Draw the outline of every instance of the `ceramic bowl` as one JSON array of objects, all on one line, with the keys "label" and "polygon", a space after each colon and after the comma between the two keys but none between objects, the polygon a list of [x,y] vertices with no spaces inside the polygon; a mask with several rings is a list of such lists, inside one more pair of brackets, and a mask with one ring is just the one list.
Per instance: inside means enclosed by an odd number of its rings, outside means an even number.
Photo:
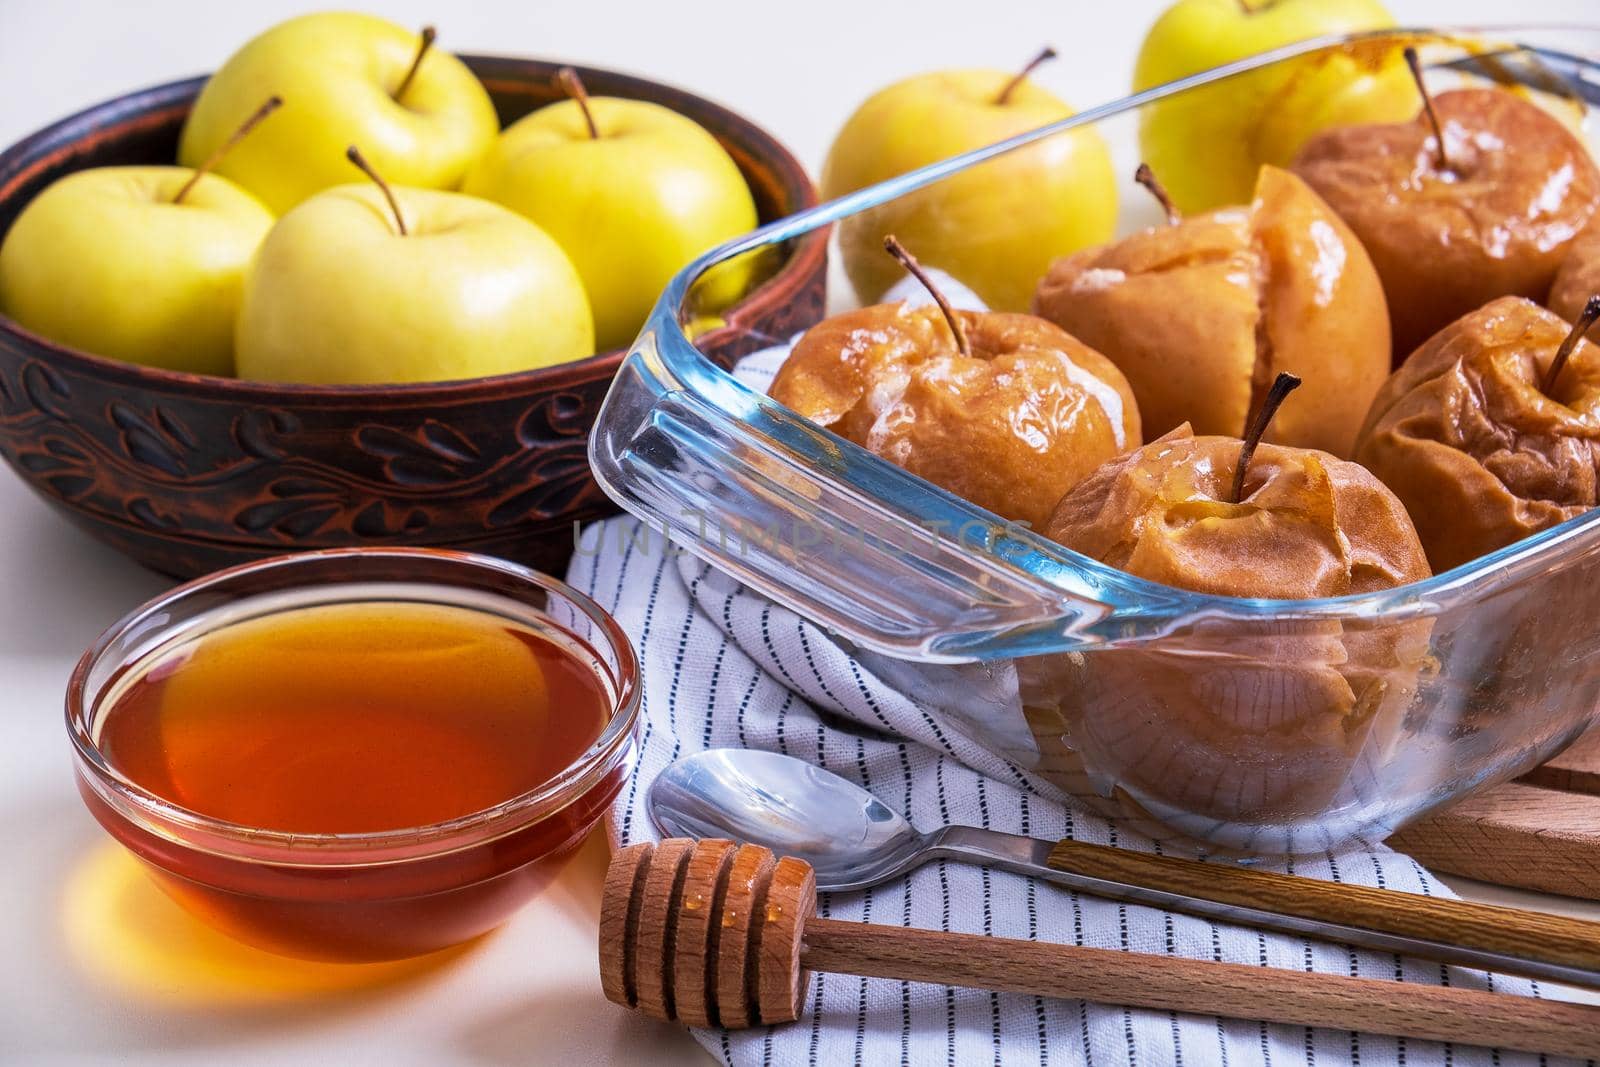
[{"label": "ceramic bowl", "polygon": [[[193,375],[126,364],[57,345],[0,316],[0,453],[33,490],[90,533],[156,570],[183,577],[295,549],[397,545],[442,547],[494,554],[558,572],[572,547],[575,524],[613,510],[590,476],[585,451],[590,424],[625,353],[616,350],[557,367],[480,379],[392,386],[296,386]],[[52,125],[0,153],[0,240],[31,197],[68,172],[98,165],[171,163],[183,121],[204,80],[195,78],[120,96]],[[799,162],[772,136],[718,104],[668,86],[610,71],[578,68],[590,93],[653,100],[690,117],[714,134],[741,167],[764,222],[813,206],[817,195]],[[788,243],[767,261],[764,277],[698,342],[722,364],[816,322],[823,313],[826,234],[817,232]],[[468,55],[465,60],[485,83],[505,125],[558,97],[555,62]]]}]

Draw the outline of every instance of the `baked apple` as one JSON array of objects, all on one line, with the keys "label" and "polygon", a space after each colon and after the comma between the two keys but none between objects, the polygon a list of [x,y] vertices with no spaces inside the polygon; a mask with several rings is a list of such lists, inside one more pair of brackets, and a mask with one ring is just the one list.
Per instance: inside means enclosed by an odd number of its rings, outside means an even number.
[{"label": "baked apple", "polygon": [[1396,361],[1404,360],[1435,332],[1491,300],[1508,294],[1544,301],[1569,245],[1587,224],[1600,199],[1600,174],[1585,147],[1562,122],[1536,105],[1503,89],[1453,90],[1425,100],[1424,109],[1411,122],[1344,127],[1326,131],[1307,143],[1291,167],[1337,211],[1366,247],[1381,279],[1388,302]]},{"label": "baked apple", "polygon": [[885,244],[929,289],[936,304],[916,308],[905,302],[871,306],[832,317],[812,328],[799,340],[769,389],[771,396],[802,415],[910,471],[1008,520],[1039,527],[1065,492],[1104,461],[1141,443],[1141,416],[1125,378],[1105,357],[1047,321],[1025,314],[957,310],[950,307],[909,255],[891,237]]},{"label": "baked apple", "polygon": [[1435,571],[1447,570],[1585,512],[1596,505],[1600,458],[1600,350],[1580,338],[1600,313],[1600,300],[1591,299],[1575,325],[1521,297],[1502,297],[1466,315],[1431,337],[1388,381],[1378,395],[1358,443],[1356,457],[1395,492],[1408,508]]},{"label": "baked apple", "polygon": [[[1057,658],[1050,687],[1059,729],[1090,776],[1120,792],[1124,801],[1166,823],[1179,814],[1226,821],[1289,824],[1361,789],[1361,761],[1393,742],[1418,685],[1428,649],[1428,623],[1358,630],[1332,620],[1275,618],[1256,621],[1217,618],[1197,622],[1146,650],[1135,644]],[[1195,592],[1242,597],[1306,599],[1376,591],[1428,577],[1428,562],[1403,505],[1376,478],[1356,464],[1321,451],[1263,444],[1250,456],[1249,439],[1194,434],[1184,427],[1103,466],[1064,497],[1044,532],[1067,547],[1140,577]],[[1031,720],[1039,724],[1040,680],[1033,681]]]},{"label": "baked apple", "polygon": [[1283,169],[1261,167],[1252,203],[1179,219],[1169,206],[1169,225],[1148,228],[1116,243],[1056,260],[1035,294],[1035,310],[1105,355],[1125,374],[1133,390],[1147,434],[1155,437],[1186,422],[1203,435],[1239,435],[1278,371],[1294,373],[1309,382],[1273,424],[1269,440],[1348,456],[1367,409],[1390,368],[1389,323],[1381,286],[1365,251],[1336,214],[1304,183]]}]

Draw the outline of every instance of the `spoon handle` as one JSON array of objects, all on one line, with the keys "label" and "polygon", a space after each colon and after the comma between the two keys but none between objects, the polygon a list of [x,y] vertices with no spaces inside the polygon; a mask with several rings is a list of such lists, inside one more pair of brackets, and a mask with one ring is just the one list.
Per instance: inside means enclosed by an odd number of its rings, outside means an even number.
[{"label": "spoon handle", "polygon": [[950,827],[935,834],[929,851],[1024,873],[1092,895],[1173,910],[1215,920],[1354,945],[1359,947],[1600,989],[1600,923],[1511,908],[1317,880],[1221,863],[1168,857],[1067,840],[1055,843],[968,827]]}]

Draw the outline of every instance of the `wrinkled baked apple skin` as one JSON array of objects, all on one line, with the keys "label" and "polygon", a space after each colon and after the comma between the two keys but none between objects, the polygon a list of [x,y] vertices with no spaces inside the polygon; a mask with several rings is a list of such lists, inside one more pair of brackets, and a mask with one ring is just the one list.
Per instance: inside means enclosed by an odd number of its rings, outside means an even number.
[{"label": "wrinkled baked apple skin", "polygon": [[1256,402],[1280,371],[1297,374],[1305,384],[1274,420],[1266,440],[1348,456],[1369,403],[1391,368],[1390,327],[1382,286],[1368,256],[1348,227],[1305,183],[1283,169],[1261,167],[1252,204],[1188,218],[1175,225],[1149,228],[1114,244],[1074,254],[1055,262],[1036,293],[1035,310],[1110,358],[1127,377],[1138,400],[1147,435],[1156,436],[1188,422],[1201,434],[1241,435]]},{"label": "wrinkled baked apple skin", "polygon": [[1583,513],[1597,504],[1597,470],[1600,466],[1600,348],[1579,342],[1549,396],[1540,389],[1543,377],[1571,326],[1555,314],[1519,297],[1504,297],[1462,317],[1431,338],[1387,382],[1374,403],[1357,447],[1357,458],[1405,502],[1436,572],[1450,569]]},{"label": "wrinkled baked apple skin", "polygon": [[868,307],[836,316],[813,327],[800,340],[770,386],[770,395],[791,409],[901,467],[1011,521],[1041,527],[1062,495],[1101,463],[1142,443],[1140,413],[1126,379],[1106,358],[1052,324],[1028,314],[958,311],[973,352],[963,356],[939,309],[898,303]]},{"label": "wrinkled baked apple skin", "polygon": [[1433,99],[1443,129],[1448,167],[1440,169],[1432,127],[1424,113],[1405,123],[1345,127],[1327,131],[1310,140],[1291,166],[1340,214],[1368,250],[1387,295],[1396,358],[1401,361],[1448,323],[1500,296],[1517,295],[1543,302],[1570,243],[1585,227],[1600,202],[1600,174],[1585,147],[1558,119],[1531,103],[1500,89],[1468,89],[1442,93]]},{"label": "wrinkled baked apple skin", "polygon": [[[1336,621],[1279,619],[1258,621],[1201,620],[1161,640],[1158,648],[1108,648],[1055,659],[1054,696],[1063,734],[1095,776],[1111,783],[1141,811],[1162,819],[1180,815],[1253,823],[1288,823],[1334,804],[1357,801],[1374,764],[1397,739],[1428,659],[1428,622],[1368,628]],[[1376,591],[1428,577],[1429,565],[1400,501],[1361,467],[1323,452],[1262,445],[1250,467],[1241,503],[1226,501],[1241,443],[1233,438],[1190,436],[1186,427],[1098,470],[1063,499],[1045,531],[1061,544],[1140,577],[1198,592],[1245,597],[1300,599]]]},{"label": "wrinkled baked apple skin", "polygon": [[1109,565],[1154,582],[1212,595],[1280,599],[1324,598],[1372,591],[1411,582],[1430,573],[1410,517],[1395,495],[1363,467],[1320,451],[1261,444],[1251,462],[1238,504],[1227,500],[1242,444],[1236,437],[1194,436],[1187,426],[1099,468],[1060,501],[1045,531],[1053,540]]}]

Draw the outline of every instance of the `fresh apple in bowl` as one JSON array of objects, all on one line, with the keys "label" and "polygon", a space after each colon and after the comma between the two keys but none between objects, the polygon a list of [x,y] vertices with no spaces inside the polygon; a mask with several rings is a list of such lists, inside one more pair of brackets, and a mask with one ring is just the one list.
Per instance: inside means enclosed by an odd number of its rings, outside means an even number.
[{"label": "fresh apple in bowl", "polygon": [[278,215],[319,190],[351,180],[343,154],[350,143],[362,145],[378,169],[394,182],[427,188],[454,189],[474,159],[490,146],[499,129],[494,103],[480,81],[460,58],[434,47],[431,27],[416,34],[376,16],[339,12],[304,15],[278,24],[247,43],[205,84],[186,123],[179,146],[179,161],[193,167],[212,154],[265,95],[277,94],[285,100],[281,115],[227,155],[217,170],[253,191]]},{"label": "fresh apple in bowl", "polygon": [[[193,172],[181,167],[117,166],[73,173],[32,202],[16,223],[0,253],[0,308],[24,326],[83,350],[134,363],[210,375],[233,374],[233,333],[245,268],[275,219],[255,197],[230,181],[212,174],[178,199]],[[87,314],[80,291],[99,293],[94,314]]]},{"label": "fresh apple in bowl", "polygon": [[112,166],[75,171],[46,188],[25,207],[0,246],[0,312],[52,340],[123,361],[202,374],[233,375],[233,340],[244,276],[275,218],[253,194],[213,172],[225,155],[282,105],[280,96],[269,96],[197,169],[166,166]]},{"label": "fresh apple in bowl", "polygon": [[[579,76],[568,67],[559,79],[571,99],[538,110],[509,127],[468,173],[462,191],[500,203],[527,217],[557,240],[576,266],[593,310],[597,340],[603,349],[629,344],[670,279],[699,253],[756,227],[757,213],[751,194],[732,157],[702,126],[670,108],[649,101],[589,97]],[[716,284],[732,289],[724,298],[733,299],[747,285],[753,263],[739,260],[740,272],[720,274]]]},{"label": "fresh apple in bowl", "polygon": [[310,197],[283,218],[262,243],[247,277],[237,327],[237,368],[241,378],[269,382],[380,384],[468,379],[548,366],[583,358],[594,352],[594,326],[583,284],[572,262],[546,232],[500,205],[458,193],[390,186],[356,148],[349,149],[350,160],[373,177],[373,185],[335,187]]}]

